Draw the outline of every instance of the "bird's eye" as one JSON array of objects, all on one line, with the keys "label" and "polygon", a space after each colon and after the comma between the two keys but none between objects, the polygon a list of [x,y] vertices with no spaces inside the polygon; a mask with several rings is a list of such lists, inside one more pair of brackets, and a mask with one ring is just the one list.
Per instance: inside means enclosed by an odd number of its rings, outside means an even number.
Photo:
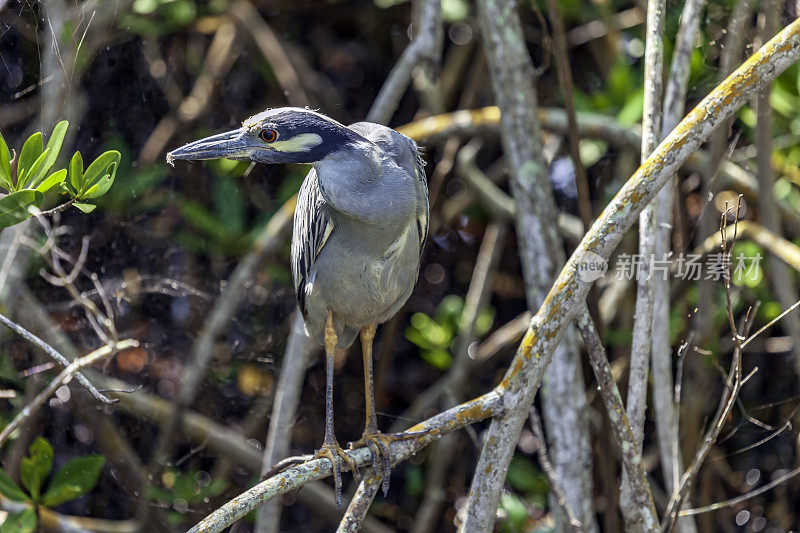
[{"label": "bird's eye", "polygon": [[271,143],[277,140],[278,136],[278,132],[273,129],[264,129],[260,131],[259,136],[262,140],[268,143]]}]

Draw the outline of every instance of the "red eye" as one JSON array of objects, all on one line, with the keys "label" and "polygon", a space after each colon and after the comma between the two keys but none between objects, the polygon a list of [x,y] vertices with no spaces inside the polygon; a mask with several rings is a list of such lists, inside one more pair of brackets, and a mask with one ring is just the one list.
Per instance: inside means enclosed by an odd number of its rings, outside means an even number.
[{"label": "red eye", "polygon": [[259,135],[262,140],[268,143],[271,143],[277,140],[278,136],[278,132],[273,129],[264,129],[260,131]]}]

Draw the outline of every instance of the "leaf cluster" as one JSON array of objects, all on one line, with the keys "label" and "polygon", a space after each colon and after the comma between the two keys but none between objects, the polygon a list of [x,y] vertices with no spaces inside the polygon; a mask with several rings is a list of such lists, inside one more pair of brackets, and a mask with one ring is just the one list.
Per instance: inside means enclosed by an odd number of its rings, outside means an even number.
[{"label": "leaf cluster", "polygon": [[38,520],[37,509],[41,507],[52,507],[78,498],[86,494],[96,485],[106,458],[100,455],[89,455],[71,459],[57,471],[48,484],[46,490],[42,491],[44,484],[52,469],[54,453],[52,446],[44,437],[37,437],[29,447],[29,455],[21,460],[19,474],[24,489],[15,483],[5,471],[0,470],[0,494],[12,501],[29,504],[24,510],[10,515],[0,527],[0,533],[28,533],[36,530]]},{"label": "leaf cluster", "polygon": [[97,206],[87,201],[98,198],[106,193],[112,185],[121,156],[117,150],[106,151],[98,157],[84,170],[81,152],[74,152],[68,169],[64,168],[53,170],[64,140],[68,125],[68,121],[61,121],[55,127],[46,145],[41,132],[34,133],[24,143],[18,155],[10,150],[4,138],[0,134],[0,195],[4,194],[0,199],[0,230],[28,219],[44,202],[46,192],[55,191],[70,197],[61,207],[73,206],[86,213],[91,212]]}]

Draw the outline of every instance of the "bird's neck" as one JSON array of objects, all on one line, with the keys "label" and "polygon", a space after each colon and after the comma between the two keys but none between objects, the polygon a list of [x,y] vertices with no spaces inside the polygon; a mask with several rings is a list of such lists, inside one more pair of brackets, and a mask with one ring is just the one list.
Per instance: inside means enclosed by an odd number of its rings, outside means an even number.
[{"label": "bird's neck", "polygon": [[383,176],[380,149],[372,143],[364,139],[349,144],[347,149],[333,152],[313,165],[317,172],[318,182],[322,196],[331,207],[347,215],[366,221],[370,221],[380,217],[385,208],[376,198],[378,184]]}]

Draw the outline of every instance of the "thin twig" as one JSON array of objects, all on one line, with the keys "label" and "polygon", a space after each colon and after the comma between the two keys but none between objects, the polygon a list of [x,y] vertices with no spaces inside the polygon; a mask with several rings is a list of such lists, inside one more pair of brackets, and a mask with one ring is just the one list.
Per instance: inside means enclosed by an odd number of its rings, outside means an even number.
[{"label": "thin twig", "polygon": [[542,468],[548,478],[550,485],[550,489],[556,494],[558,502],[567,516],[572,529],[579,532],[582,524],[576,517],[564,494],[557,476],[548,458],[546,442],[541,420],[535,408],[531,406],[530,413],[530,422],[533,434],[537,441],[537,457]]},{"label": "thin twig", "polygon": [[62,212],[66,210],[74,203],[78,201],[78,197],[74,197],[66,202],[48,210],[42,211],[36,214],[43,216],[51,216]]},{"label": "thin twig", "polygon": [[602,342],[586,306],[579,311],[576,321],[589,356],[589,361],[595,375],[603,402],[611,422],[611,426],[620,447],[622,461],[628,474],[628,478],[631,488],[631,496],[635,504],[632,509],[642,516],[632,521],[642,524],[650,524],[657,523],[657,516],[650,489],[642,462],[642,456],[625,409],[606,354]]},{"label": "thin twig", "polygon": [[33,399],[15,417],[0,433],[0,446],[7,440],[9,436],[61,386],[69,382],[74,376],[77,371],[84,367],[89,366],[102,359],[112,355],[122,350],[138,346],[138,341],[131,339],[127,339],[115,344],[106,345],[72,362]]},{"label": "thin twig", "polygon": [[800,301],[798,301],[790,307],[785,310],[776,317],[746,339],[742,344],[742,348],[743,348],[762,333],[779,321],[788,314],[800,307]]},{"label": "thin twig", "polygon": [[[730,283],[730,264],[726,266],[725,285],[726,301],[729,319],[733,325],[732,335],[735,348],[733,354],[731,366],[725,382],[725,387],[718,406],[717,411],[691,464],[683,474],[680,484],[672,495],[666,510],[661,528],[664,533],[672,530],[680,512],[682,503],[688,498],[692,490],[694,481],[702,465],[714,444],[717,440],[729,413],[735,404],[740,391],[744,384],[754,373],[755,369],[743,379],[741,365],[741,358],[743,350],[743,343],[748,334],[755,315],[755,309],[749,309],[738,331],[733,320],[733,304]],[[729,250],[726,236],[727,222],[727,210],[722,216],[720,227],[723,255]],[[730,246],[735,245],[736,227],[739,222],[734,222],[734,238]],[[739,210],[737,204],[737,216]]]},{"label": "thin twig", "polygon": [[568,128],[567,137],[570,157],[572,161],[578,194],[578,209],[586,231],[594,219],[586,170],[580,157],[579,144],[579,135],[575,107],[573,99],[573,82],[568,53],[564,25],[557,0],[547,0],[547,7],[550,23],[552,28],[558,80],[564,100],[564,105],[568,120]]},{"label": "thin twig", "polygon": [[[7,327],[47,353],[52,358],[65,367],[69,367],[71,362],[54,348],[40,338],[0,313],[0,321]],[[75,376],[79,383],[85,387],[95,398],[105,403],[114,403],[111,399],[101,393],[97,389],[83,374],[76,372]]]},{"label": "thin twig", "polygon": [[796,468],[788,473],[759,488],[749,492],[741,496],[703,507],[680,511],[680,516],[687,516],[700,514],[713,511],[732,506],[745,501],[768,491],[788,481],[794,477],[800,474],[800,468]]}]

